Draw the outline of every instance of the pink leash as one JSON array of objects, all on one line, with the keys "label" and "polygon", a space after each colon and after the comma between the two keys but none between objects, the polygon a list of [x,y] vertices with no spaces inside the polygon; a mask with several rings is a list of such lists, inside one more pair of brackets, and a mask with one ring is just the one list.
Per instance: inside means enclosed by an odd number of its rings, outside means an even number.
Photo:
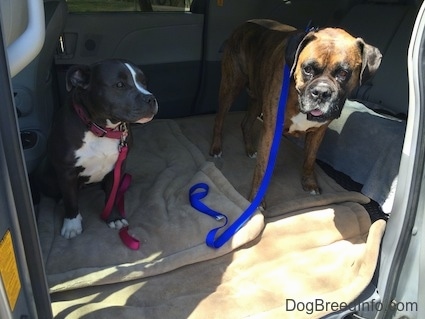
[{"label": "pink leash", "polygon": [[115,203],[116,198],[118,194],[118,189],[121,183],[120,181],[122,164],[125,159],[127,156],[128,150],[128,146],[124,146],[120,148],[120,149],[118,158],[114,168],[113,185],[110,195],[101,215],[101,218],[105,220],[109,217],[113,207]]},{"label": "pink leash", "polygon": [[[99,137],[105,137],[115,139],[120,139],[119,148],[119,155],[114,168],[113,185],[110,195],[101,215],[101,218],[106,221],[109,217],[115,204],[122,217],[125,218],[124,201],[124,194],[130,185],[131,181],[131,175],[125,173],[121,181],[122,166],[123,162],[126,158],[128,153],[128,146],[126,140],[128,134],[128,130],[125,123],[121,124],[121,129],[117,130],[108,128],[104,128],[91,121],[84,108],[79,104],[74,101],[73,106],[74,109],[82,121],[92,133]],[[125,226],[119,230],[119,235],[124,244],[131,249],[138,250],[140,246],[140,241],[130,235],[128,231],[129,227]]]},{"label": "pink leash", "polygon": [[[122,217],[125,218],[124,201],[124,194],[130,186],[131,180],[131,175],[125,173],[121,181],[120,179],[121,175],[122,164],[126,157],[128,152],[128,148],[127,144],[121,145],[120,143],[119,155],[116,163],[114,169],[114,173],[113,186],[110,195],[101,215],[101,218],[106,221],[110,215],[115,204]],[[140,241],[130,235],[128,231],[130,227],[126,226],[119,230],[119,235],[123,243],[129,248],[133,250],[138,250],[140,247]]]}]

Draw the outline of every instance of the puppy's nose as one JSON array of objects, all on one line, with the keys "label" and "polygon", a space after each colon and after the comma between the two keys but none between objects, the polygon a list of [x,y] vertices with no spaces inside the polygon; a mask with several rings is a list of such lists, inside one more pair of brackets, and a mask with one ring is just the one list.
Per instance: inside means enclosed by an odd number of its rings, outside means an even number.
[{"label": "puppy's nose", "polygon": [[328,84],[324,83],[320,83],[318,84],[310,90],[310,93],[312,97],[316,100],[327,101],[331,98],[332,94],[332,91]]},{"label": "puppy's nose", "polygon": [[154,96],[150,94],[151,95],[144,95],[143,97],[143,101],[147,103],[152,106],[156,104],[156,100]]}]

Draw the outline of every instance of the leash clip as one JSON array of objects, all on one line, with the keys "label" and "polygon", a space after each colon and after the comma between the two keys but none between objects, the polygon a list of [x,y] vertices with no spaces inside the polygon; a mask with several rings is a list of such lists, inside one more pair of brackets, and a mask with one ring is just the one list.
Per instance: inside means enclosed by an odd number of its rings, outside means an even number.
[{"label": "leash clip", "polygon": [[219,215],[215,216],[215,218],[218,222],[219,221],[225,218],[225,216],[223,215]]},{"label": "leash clip", "polygon": [[122,123],[121,125],[120,123],[120,131],[122,132],[121,134],[119,146],[119,148],[120,152],[122,148],[127,146],[128,128],[126,123]]},{"label": "leash clip", "polygon": [[312,32],[317,32],[319,28],[314,26],[312,26],[312,20],[309,20],[309,21],[305,29],[306,34],[307,33]]}]

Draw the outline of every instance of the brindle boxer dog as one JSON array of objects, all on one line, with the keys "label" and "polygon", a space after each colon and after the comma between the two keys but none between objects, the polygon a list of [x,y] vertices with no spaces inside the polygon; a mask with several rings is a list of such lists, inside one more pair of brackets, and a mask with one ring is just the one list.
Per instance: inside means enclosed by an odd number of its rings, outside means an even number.
[{"label": "brindle boxer dog", "polygon": [[[209,152],[213,156],[220,156],[222,152],[222,133],[224,117],[241,90],[246,86],[250,99],[248,109],[241,126],[247,155],[257,159],[249,200],[252,200],[257,192],[266,168],[276,123],[277,106],[279,100],[285,62],[291,69],[290,87],[286,108],[284,133],[297,136],[305,132],[305,152],[301,182],[304,190],[318,195],[320,191],[314,172],[314,166],[318,149],[330,122],[339,117],[347,97],[355,88],[363,83],[373,75],[379,67],[382,56],[378,49],[366,43],[360,38],[355,38],[342,29],[330,28],[301,32],[292,27],[270,20],[251,20],[238,27],[227,41],[224,49],[222,61],[222,76],[219,95],[219,108],[215,120],[212,145]],[[254,146],[252,129],[256,118],[263,113],[262,132],[257,151]]]}]

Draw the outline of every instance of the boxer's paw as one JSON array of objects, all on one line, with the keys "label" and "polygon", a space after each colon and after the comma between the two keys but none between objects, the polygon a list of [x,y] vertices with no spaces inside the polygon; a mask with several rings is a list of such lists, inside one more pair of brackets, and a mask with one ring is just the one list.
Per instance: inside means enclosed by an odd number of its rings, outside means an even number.
[{"label": "boxer's paw", "polygon": [[124,219],[118,219],[111,221],[107,222],[108,226],[112,229],[116,229],[118,230],[129,225],[129,224],[127,220],[123,218]]},{"label": "boxer's paw", "polygon": [[264,198],[261,202],[259,207],[257,208],[262,212],[264,212],[266,209],[266,205],[267,207],[266,202]]},{"label": "boxer's paw", "polygon": [[250,142],[247,142],[246,140],[249,140],[249,138],[245,138],[245,148],[246,155],[250,158],[255,159],[257,158],[257,150],[255,146]]},{"label": "boxer's paw", "polygon": [[[260,203],[260,204],[257,208],[262,212],[264,212],[266,209],[266,202],[265,198],[263,198]],[[254,200],[256,194],[252,194],[252,192],[248,198],[248,201],[251,202]]]},{"label": "boxer's paw", "polygon": [[215,158],[220,158],[222,155],[222,151],[221,146],[218,146],[212,145],[210,149],[210,150],[209,154]]},{"label": "boxer's paw", "polygon": [[77,236],[77,235],[81,234],[82,230],[82,218],[81,214],[79,214],[74,218],[70,219],[65,217],[61,231],[61,235],[66,239],[70,239]]},{"label": "boxer's paw", "polygon": [[302,181],[302,186],[305,191],[310,193],[312,195],[317,195],[321,194],[320,188],[319,187],[314,176],[303,176]]},{"label": "boxer's paw", "polygon": [[247,151],[247,156],[251,158],[252,159],[256,159],[257,157],[257,152],[255,151],[249,151],[248,153]]}]

